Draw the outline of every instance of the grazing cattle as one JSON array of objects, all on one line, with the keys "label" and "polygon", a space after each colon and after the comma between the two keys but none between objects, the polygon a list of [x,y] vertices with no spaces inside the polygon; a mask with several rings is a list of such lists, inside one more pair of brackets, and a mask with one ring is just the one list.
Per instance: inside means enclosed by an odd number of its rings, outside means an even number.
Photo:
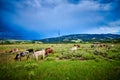
[{"label": "grazing cattle", "polygon": [[52,48],[46,48],[45,51],[45,55],[48,55],[48,53],[53,53],[54,52]]},{"label": "grazing cattle", "polygon": [[106,46],[105,44],[97,43],[99,44],[93,44],[89,46],[92,48],[102,48]]},{"label": "grazing cattle", "polygon": [[45,50],[40,50],[42,51],[37,51],[33,53],[33,55],[36,59],[38,62],[38,57],[41,55],[43,58],[44,60],[45,56]]},{"label": "grazing cattle", "polygon": [[73,45],[78,47],[76,48],[80,48],[80,45],[79,44],[75,44]]},{"label": "grazing cattle", "polygon": [[114,47],[113,43],[111,46],[112,47]]},{"label": "grazing cattle", "polygon": [[25,51],[34,52],[34,50],[32,49],[28,49]]},{"label": "grazing cattle", "polygon": [[98,44],[100,45],[98,46],[102,48],[104,46],[102,44]]},{"label": "grazing cattle", "polygon": [[106,48],[108,52],[111,48],[115,47],[114,46],[113,43],[112,45],[106,45]]},{"label": "grazing cattle", "polygon": [[71,51],[76,51],[77,50],[77,46],[75,46],[71,48]]},{"label": "grazing cattle", "polygon": [[20,59],[20,54],[16,54],[15,58],[13,59],[17,60]]},{"label": "grazing cattle", "polygon": [[107,45],[103,44],[103,48],[104,47]]},{"label": "grazing cattle", "polygon": [[28,59],[32,52],[33,55],[34,50],[32,49],[27,49],[26,51],[22,52],[21,52],[17,54],[16,55],[14,59],[16,60],[20,59],[21,62],[21,57],[25,57],[26,55],[27,59]]},{"label": "grazing cattle", "polygon": [[25,57],[26,56],[28,60],[29,55],[29,51],[25,51],[17,54],[16,55],[14,59],[16,60],[20,59],[21,62],[21,57]]},{"label": "grazing cattle", "polygon": [[102,47],[100,48],[107,46],[104,44],[99,44],[98,47]]},{"label": "grazing cattle", "polygon": [[11,53],[15,53],[19,51],[18,48],[13,48],[15,49],[12,49],[8,52]]},{"label": "grazing cattle", "polygon": [[79,47],[80,49],[80,45],[78,44],[74,44],[74,45],[71,49],[71,51],[76,51]]}]

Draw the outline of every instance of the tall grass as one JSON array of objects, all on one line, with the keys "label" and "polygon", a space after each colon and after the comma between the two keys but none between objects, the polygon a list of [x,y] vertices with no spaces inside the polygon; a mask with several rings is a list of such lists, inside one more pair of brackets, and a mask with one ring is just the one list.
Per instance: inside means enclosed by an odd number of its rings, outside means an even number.
[{"label": "tall grass", "polygon": [[[33,80],[107,80],[109,79],[114,80],[114,76],[116,78],[115,80],[119,80],[118,74],[120,74],[120,71],[117,70],[120,70],[120,65],[119,61],[115,61],[111,62],[105,61],[95,62],[94,60],[84,61],[52,61],[44,61],[38,62],[31,60],[33,61],[26,61],[14,63],[5,65],[6,64],[1,64],[0,67],[0,76],[1,80]],[[112,73],[115,73],[116,71],[116,76]]]},{"label": "tall grass", "polygon": [[[0,53],[0,80],[119,80],[120,70],[120,44],[116,44],[114,48],[113,47],[110,51],[106,51],[106,49],[104,48],[96,49],[98,48],[92,49],[94,48],[90,48],[90,44],[81,44],[81,48],[74,52],[71,52],[70,49],[73,45],[74,44],[23,44],[25,45],[22,44],[18,45],[8,45],[0,46],[0,51],[5,49],[4,53]],[[49,54],[48,57],[45,58],[45,60],[39,60],[37,63],[35,59],[31,59],[27,60],[23,58],[21,62],[19,61],[14,61],[15,54],[12,54],[8,53],[9,50],[16,47],[20,49],[20,51],[23,51],[30,48],[36,49],[43,48],[51,47],[52,45],[54,49],[54,54]],[[95,55],[94,53],[97,49],[97,53]],[[104,53],[108,54],[105,56],[103,56]]]}]

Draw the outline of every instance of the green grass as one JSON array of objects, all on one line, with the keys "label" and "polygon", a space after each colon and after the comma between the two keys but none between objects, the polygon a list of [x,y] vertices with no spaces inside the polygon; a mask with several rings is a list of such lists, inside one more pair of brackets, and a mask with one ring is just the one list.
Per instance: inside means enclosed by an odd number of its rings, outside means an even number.
[{"label": "green grass", "polygon": [[[120,65],[119,61],[114,61],[110,62],[106,61],[95,62],[94,60],[82,61],[69,61],[71,60],[65,61],[61,61],[63,60],[57,61],[45,61],[37,62],[33,60],[32,61],[28,61],[18,62],[10,64],[1,64],[0,66],[0,73],[3,73],[0,76],[1,80],[33,80],[79,80],[110,80],[117,80],[119,79],[118,75],[120,74]],[[112,74],[115,73],[116,73],[116,75]],[[113,78],[115,77],[116,79]]]},{"label": "green grass", "polygon": [[[74,44],[21,44],[19,45],[8,45],[0,46],[0,51],[4,51],[0,53],[0,80],[119,80],[120,70],[120,44],[115,44],[115,45],[110,51],[106,51],[106,49],[104,48],[99,48],[101,49],[96,48],[94,49],[90,48],[90,44],[81,44],[81,48],[74,52],[71,52],[70,49],[73,45]],[[51,45],[53,45],[54,50],[54,54],[49,54],[48,57],[45,58],[45,60],[39,59],[38,63],[35,59],[32,59],[26,60],[24,57],[21,62],[19,61],[14,61],[15,54],[12,54],[8,53],[10,49],[14,48],[16,47],[20,49],[20,51],[23,51],[30,48],[36,49],[43,48],[51,47]],[[98,54],[99,55],[95,55],[94,53],[96,49]],[[108,55],[104,56],[104,54],[105,53]],[[62,53],[64,54],[61,54]]]}]

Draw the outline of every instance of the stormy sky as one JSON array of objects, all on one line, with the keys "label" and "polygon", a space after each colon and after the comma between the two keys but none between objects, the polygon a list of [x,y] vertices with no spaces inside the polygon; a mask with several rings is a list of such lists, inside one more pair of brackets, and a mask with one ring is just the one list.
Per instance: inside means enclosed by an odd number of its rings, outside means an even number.
[{"label": "stormy sky", "polygon": [[120,34],[120,0],[0,0],[0,37],[8,38],[25,39],[41,39],[45,38],[54,37],[58,36],[59,31],[60,33],[60,35],[79,34],[105,34],[109,33],[116,34]]}]

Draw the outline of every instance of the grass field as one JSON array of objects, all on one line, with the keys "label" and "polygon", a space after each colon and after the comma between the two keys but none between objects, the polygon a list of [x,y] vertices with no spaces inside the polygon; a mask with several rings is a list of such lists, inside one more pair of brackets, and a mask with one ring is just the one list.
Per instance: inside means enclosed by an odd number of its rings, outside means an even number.
[{"label": "grass field", "polygon": [[[114,48],[113,46],[108,52],[105,47],[101,48],[97,48],[99,47],[94,48],[90,48],[90,45],[92,44],[80,44],[81,46],[77,51],[73,52],[70,50],[73,45],[74,44],[17,44],[13,45],[0,45],[0,80],[120,80],[119,75],[120,77],[120,44],[114,44]],[[23,58],[22,61],[14,61],[14,58],[16,53],[12,54],[9,53],[9,49],[10,50],[14,48],[19,48],[20,52],[30,48],[32,48],[35,50],[42,48],[44,49],[52,46],[54,49],[54,54],[50,54],[43,60],[39,58],[39,59],[38,63],[35,59],[30,58],[29,60],[26,60],[26,58]],[[97,56],[96,54],[97,52]]]}]

